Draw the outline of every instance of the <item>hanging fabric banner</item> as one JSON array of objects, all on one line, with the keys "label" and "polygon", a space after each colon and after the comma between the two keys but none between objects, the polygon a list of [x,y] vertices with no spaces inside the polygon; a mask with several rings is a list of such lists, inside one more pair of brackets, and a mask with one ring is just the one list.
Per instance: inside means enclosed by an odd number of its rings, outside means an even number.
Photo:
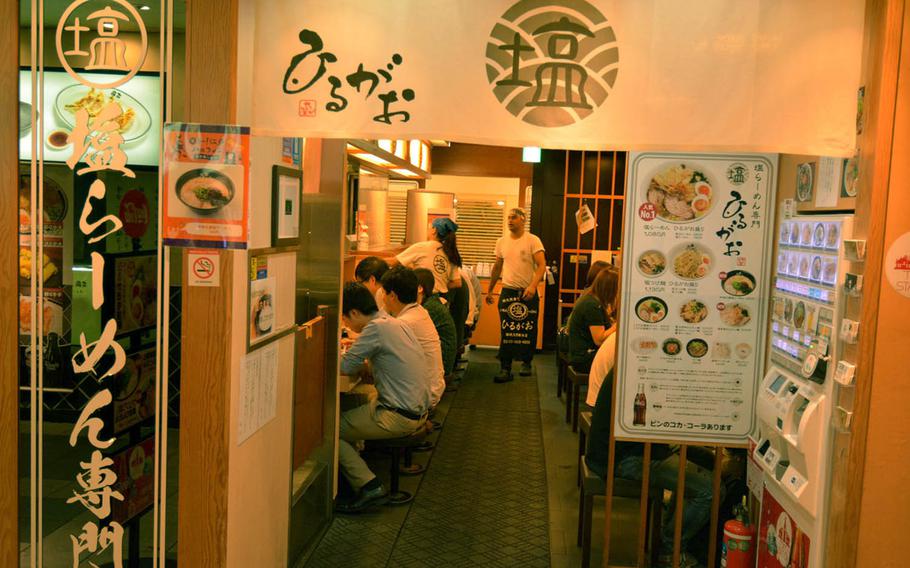
[{"label": "hanging fabric banner", "polygon": [[259,134],[330,137],[443,139],[502,145],[528,145],[576,149],[672,150],[778,152],[847,157],[854,148],[856,100],[862,47],[864,5],[863,1],[703,0],[698,2],[587,0],[413,0],[270,0],[256,2],[251,58],[257,63],[247,71],[253,131]]}]

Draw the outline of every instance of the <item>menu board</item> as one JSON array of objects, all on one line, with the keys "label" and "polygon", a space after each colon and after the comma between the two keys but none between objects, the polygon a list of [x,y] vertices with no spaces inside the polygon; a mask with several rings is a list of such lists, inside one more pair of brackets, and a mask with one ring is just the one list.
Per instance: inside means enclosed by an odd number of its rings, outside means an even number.
[{"label": "menu board", "polygon": [[616,438],[730,444],[745,443],[754,425],[755,398],[762,376],[767,298],[771,275],[770,245],[777,174],[777,156],[771,155],[632,153],[630,159],[623,251],[623,277],[617,372]]},{"label": "menu board", "polygon": [[[827,371],[825,359],[836,345],[836,332],[839,321],[838,294],[837,284],[840,280],[839,252],[844,233],[849,230],[849,222],[843,217],[822,217],[805,215],[782,221],[778,230],[774,294],[772,301],[771,344],[771,358],[773,362],[801,376],[823,384]],[[807,366],[807,356],[814,352],[818,358],[812,358]]]}]

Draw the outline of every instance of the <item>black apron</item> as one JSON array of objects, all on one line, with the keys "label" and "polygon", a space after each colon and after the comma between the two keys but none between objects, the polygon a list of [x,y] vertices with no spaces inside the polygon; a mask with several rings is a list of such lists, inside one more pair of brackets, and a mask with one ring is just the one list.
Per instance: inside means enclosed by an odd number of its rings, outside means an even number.
[{"label": "black apron", "polygon": [[500,315],[501,335],[499,358],[503,363],[510,362],[514,360],[527,361],[531,360],[536,347],[540,298],[537,294],[529,300],[521,300],[522,290],[504,287],[501,292],[498,306]]}]

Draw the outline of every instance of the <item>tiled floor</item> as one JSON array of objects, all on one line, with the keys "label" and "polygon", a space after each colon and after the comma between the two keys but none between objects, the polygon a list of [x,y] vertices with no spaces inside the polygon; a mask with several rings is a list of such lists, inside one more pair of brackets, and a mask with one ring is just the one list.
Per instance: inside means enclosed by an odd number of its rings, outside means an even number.
[{"label": "tiled floor", "polygon": [[[417,459],[428,459],[430,468],[421,478],[403,478],[417,497],[409,507],[384,507],[363,516],[337,517],[307,567],[327,567],[522,566],[580,567],[582,551],[576,546],[578,503],[576,480],[578,437],[564,421],[565,407],[555,395],[556,371],[552,355],[539,355],[535,360],[536,376],[497,386],[491,379],[497,367],[493,352],[480,350],[470,353],[471,365],[460,391],[443,399],[439,410],[446,423],[433,453]],[[634,532],[637,522],[637,504],[620,501],[615,504],[612,563],[632,565]],[[600,566],[603,525],[603,499],[595,501],[593,566]],[[374,470],[382,477],[387,476],[388,462],[377,462]]]}]

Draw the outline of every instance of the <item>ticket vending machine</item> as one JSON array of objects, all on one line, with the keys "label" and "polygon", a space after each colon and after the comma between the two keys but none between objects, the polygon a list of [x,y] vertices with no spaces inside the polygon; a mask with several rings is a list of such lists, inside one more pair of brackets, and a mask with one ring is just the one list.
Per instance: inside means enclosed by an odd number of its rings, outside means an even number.
[{"label": "ticket vending machine", "polygon": [[761,468],[765,489],[808,539],[807,567],[823,567],[824,540],[828,510],[833,428],[840,428],[837,408],[842,386],[834,377],[843,348],[842,320],[845,292],[844,242],[852,232],[852,216],[798,215],[782,221],[778,238],[775,284],[773,289],[769,347],[769,366],[760,388],[757,406],[759,423],[753,457]]}]

